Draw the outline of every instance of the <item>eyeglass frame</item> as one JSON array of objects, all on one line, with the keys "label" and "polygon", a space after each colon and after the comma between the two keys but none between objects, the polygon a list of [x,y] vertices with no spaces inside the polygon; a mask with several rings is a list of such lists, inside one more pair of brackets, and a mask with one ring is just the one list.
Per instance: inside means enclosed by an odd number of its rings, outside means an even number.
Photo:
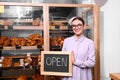
[{"label": "eyeglass frame", "polygon": [[83,25],[84,24],[78,24],[76,25],[71,25],[73,29],[77,28],[81,28]]}]

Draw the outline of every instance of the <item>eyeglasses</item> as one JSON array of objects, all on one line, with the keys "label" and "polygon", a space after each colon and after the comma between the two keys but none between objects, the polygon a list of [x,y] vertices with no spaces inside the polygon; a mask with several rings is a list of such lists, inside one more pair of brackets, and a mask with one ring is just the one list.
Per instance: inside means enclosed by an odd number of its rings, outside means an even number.
[{"label": "eyeglasses", "polygon": [[76,28],[80,28],[84,25],[82,24],[78,24],[76,25],[71,25],[73,29]]}]

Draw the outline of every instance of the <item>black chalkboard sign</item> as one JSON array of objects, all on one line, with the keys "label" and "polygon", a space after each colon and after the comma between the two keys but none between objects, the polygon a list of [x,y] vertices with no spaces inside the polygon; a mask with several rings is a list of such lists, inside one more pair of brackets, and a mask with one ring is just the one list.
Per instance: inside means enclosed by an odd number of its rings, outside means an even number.
[{"label": "black chalkboard sign", "polygon": [[72,76],[72,68],[71,53],[69,52],[55,51],[42,51],[41,54],[41,75],[51,75],[66,76]]}]

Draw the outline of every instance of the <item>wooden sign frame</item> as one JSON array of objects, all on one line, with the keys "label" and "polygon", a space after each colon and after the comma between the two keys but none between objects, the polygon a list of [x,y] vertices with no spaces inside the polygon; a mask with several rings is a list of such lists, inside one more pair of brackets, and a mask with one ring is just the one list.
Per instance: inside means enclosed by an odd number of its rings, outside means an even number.
[{"label": "wooden sign frame", "polygon": [[[63,52],[63,51],[41,51],[41,68],[40,71],[41,71],[41,75],[72,76],[72,59],[71,58],[73,57],[71,56],[71,52],[67,52],[67,51],[65,51]],[[60,56],[64,56],[65,55],[69,56],[67,57],[68,58],[68,65],[67,68],[68,68],[68,71],[67,72],[64,72],[64,71],[62,72],[62,69],[61,68],[59,68],[59,66],[58,66],[59,69],[61,69],[60,71],[53,71],[53,70],[52,71],[47,71],[45,70],[45,66],[44,65],[45,65],[45,62],[46,60],[45,60],[46,58],[45,58],[45,55],[47,55],[51,57],[53,55],[55,59],[55,56],[61,57]],[[64,57],[65,59],[66,57]],[[59,63],[61,62],[59,61]],[[60,61],[60,58],[59,58]],[[68,66],[70,66],[68,67]],[[58,59],[57,59],[58,60]],[[48,67],[49,68],[49,67]],[[64,68],[63,68],[64,69]]]}]

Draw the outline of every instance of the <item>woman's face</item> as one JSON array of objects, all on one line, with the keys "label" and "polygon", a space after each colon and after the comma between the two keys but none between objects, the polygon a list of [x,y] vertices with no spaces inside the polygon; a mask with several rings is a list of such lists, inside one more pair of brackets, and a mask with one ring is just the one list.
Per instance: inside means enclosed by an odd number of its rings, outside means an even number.
[{"label": "woman's face", "polygon": [[74,35],[81,36],[83,33],[84,25],[83,25],[82,21],[81,21],[77,19],[72,22],[72,26],[73,32],[76,34]]}]

